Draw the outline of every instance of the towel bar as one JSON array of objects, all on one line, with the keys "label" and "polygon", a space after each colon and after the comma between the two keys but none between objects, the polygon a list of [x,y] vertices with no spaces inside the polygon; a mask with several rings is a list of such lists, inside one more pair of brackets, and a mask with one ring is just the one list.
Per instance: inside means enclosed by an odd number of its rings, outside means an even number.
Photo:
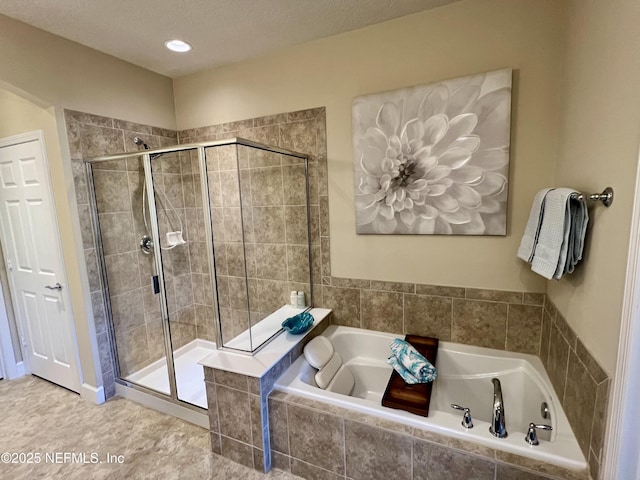
[{"label": "towel bar", "polygon": [[612,187],[607,187],[600,193],[596,193],[587,195],[581,194],[577,197],[580,199],[587,199],[593,201],[601,201],[605,207],[610,207],[613,202],[614,192]]}]

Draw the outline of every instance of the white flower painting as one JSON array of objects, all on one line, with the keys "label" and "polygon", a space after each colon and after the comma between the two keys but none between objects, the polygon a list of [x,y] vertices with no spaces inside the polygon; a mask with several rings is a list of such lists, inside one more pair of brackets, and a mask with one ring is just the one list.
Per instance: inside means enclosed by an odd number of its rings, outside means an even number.
[{"label": "white flower painting", "polygon": [[355,179],[356,227],[357,234],[444,234],[467,235],[505,235],[509,160],[512,69],[506,69],[479,75],[449,80],[431,85],[414,87],[358,97],[353,102],[353,132]]}]

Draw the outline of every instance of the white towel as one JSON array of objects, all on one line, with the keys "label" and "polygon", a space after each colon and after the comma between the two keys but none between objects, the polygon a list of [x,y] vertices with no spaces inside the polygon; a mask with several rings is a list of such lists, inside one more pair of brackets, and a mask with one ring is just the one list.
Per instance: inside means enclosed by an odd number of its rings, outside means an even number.
[{"label": "white towel", "polygon": [[[565,272],[567,265],[567,256],[571,258],[571,272],[582,253],[582,248],[586,226],[584,220],[586,213],[586,208],[583,200],[578,200],[579,192],[568,188],[559,188],[551,191],[546,195],[545,200],[544,212],[537,243],[531,264],[533,271],[548,279],[555,278],[559,279]],[[571,255],[567,254],[571,248]],[[575,230],[579,227],[579,231]]]},{"label": "white towel", "polygon": [[535,197],[532,205],[528,221],[519,247],[517,252],[517,256],[526,262],[530,263],[533,258],[542,222],[544,211],[545,198],[548,192],[552,190],[551,188],[546,188],[538,192]]}]

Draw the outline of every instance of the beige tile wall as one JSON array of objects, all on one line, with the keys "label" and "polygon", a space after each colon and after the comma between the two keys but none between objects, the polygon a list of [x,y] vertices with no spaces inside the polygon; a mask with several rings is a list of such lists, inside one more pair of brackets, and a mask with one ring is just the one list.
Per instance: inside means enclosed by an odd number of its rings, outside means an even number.
[{"label": "beige tile wall", "polygon": [[208,404],[208,410],[212,451],[244,465],[260,471],[270,471],[272,463],[269,423],[270,416],[268,399],[275,382],[282,374],[301,354],[303,346],[316,336],[322,333],[329,324],[330,318],[326,317],[302,338],[296,347],[289,352],[274,365],[260,378],[252,377],[222,370],[205,367],[204,371]]},{"label": "beige tile wall", "polygon": [[[146,231],[142,215],[143,172],[140,160],[130,159],[94,165],[94,180],[113,320],[121,372],[123,377],[165,355],[159,303],[151,288],[151,277],[154,273],[153,256],[143,256],[138,247],[139,240]],[[201,239],[202,208],[198,213],[195,202],[196,190],[192,177],[191,165],[176,154],[164,156],[154,161],[154,184],[159,192],[158,198],[164,205],[169,200],[182,221],[186,245],[162,252],[167,288],[167,298],[170,315],[173,346],[178,348],[196,337],[213,339],[213,318],[210,297],[201,294],[203,271],[198,260],[201,252],[194,244]],[[107,398],[115,394],[115,376],[108,335],[102,284],[94,237],[86,175],[82,159],[105,154],[138,150],[132,139],[139,135],[151,148],[177,144],[177,132],[94,115],[66,110],[65,117],[69,142],[76,197],[88,274],[103,376]],[[178,229],[179,222],[172,212],[167,216],[160,207],[159,222],[161,232],[166,232],[171,222],[171,230]]]},{"label": "beige tile wall", "polygon": [[450,341],[525,353],[538,354],[542,328],[543,294],[486,290],[458,287],[449,287],[402,283],[323,277],[322,294],[322,306],[334,310],[333,322],[342,325],[399,333],[433,336],[445,341]]},{"label": "beige tile wall", "polygon": [[[223,338],[226,342],[248,328],[249,319],[254,323],[289,302],[291,290],[304,291],[308,303],[310,299],[309,260],[304,164],[294,157],[261,151],[250,147],[234,145],[208,148],[206,152],[220,311]],[[324,138],[316,132],[324,128],[324,108],[184,131],[179,134],[181,143],[187,143],[240,137],[309,154],[309,182],[311,242],[312,255],[315,260],[313,274],[318,283],[321,276],[320,225],[321,198],[318,186],[318,137]]]},{"label": "beige tile wall", "polygon": [[604,436],[608,415],[608,408],[611,380],[606,371],[600,366],[550,300],[546,296],[540,356],[563,406],[565,412],[582,450],[589,463],[592,478],[598,478],[602,455]]}]

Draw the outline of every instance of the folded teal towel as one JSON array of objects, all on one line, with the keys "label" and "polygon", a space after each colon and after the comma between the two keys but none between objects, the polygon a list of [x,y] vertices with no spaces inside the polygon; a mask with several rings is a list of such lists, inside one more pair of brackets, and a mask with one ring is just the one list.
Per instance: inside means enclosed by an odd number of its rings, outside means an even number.
[{"label": "folded teal towel", "polygon": [[[403,378],[405,382],[410,384],[419,383],[428,383],[434,381],[437,375],[437,370],[428,360],[406,341],[398,339],[394,339],[390,346],[392,354],[387,361]],[[399,365],[403,369],[398,369]]]},{"label": "folded teal towel", "polygon": [[400,363],[393,353],[387,360],[387,363],[391,365],[394,369],[403,379],[407,384],[416,384],[421,383]]},{"label": "folded teal towel", "polygon": [[313,325],[314,319],[312,315],[307,311],[301,313],[294,316],[290,317],[283,321],[281,325],[284,329],[290,333],[295,334],[299,334],[303,333],[309,329]]}]

